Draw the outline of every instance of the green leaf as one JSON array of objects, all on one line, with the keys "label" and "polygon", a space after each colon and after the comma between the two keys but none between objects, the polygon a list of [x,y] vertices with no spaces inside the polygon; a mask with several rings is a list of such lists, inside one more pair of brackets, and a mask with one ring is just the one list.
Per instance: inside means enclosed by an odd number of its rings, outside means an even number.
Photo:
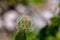
[{"label": "green leaf", "polygon": [[35,40],[36,36],[37,35],[33,32],[27,33],[24,31],[18,31],[20,32],[16,35],[15,40]]},{"label": "green leaf", "polygon": [[48,36],[47,35],[46,40],[54,40],[54,37],[52,36]]},{"label": "green leaf", "polygon": [[11,36],[11,40],[15,40],[16,34],[17,36],[17,32],[13,32]]},{"label": "green leaf", "polygon": [[20,32],[16,35],[15,40],[26,40],[26,33],[23,31],[18,31]]},{"label": "green leaf", "polygon": [[27,34],[27,40],[35,40],[36,38],[36,34],[33,32],[31,32]]},{"label": "green leaf", "polygon": [[55,17],[51,19],[52,24],[50,25],[55,26],[59,26],[60,24],[60,16],[56,17]]},{"label": "green leaf", "polygon": [[56,33],[56,38],[59,40],[60,40],[60,31]]}]

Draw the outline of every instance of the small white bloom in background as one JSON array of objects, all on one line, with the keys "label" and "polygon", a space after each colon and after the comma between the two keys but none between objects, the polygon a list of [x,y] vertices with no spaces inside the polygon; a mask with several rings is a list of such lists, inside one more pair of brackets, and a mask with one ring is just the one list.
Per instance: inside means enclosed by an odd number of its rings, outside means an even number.
[{"label": "small white bloom in background", "polygon": [[28,11],[27,10],[26,6],[25,6],[21,4],[17,4],[15,8],[17,12],[21,15],[22,14],[23,15],[27,14]]},{"label": "small white bloom in background", "polygon": [[43,18],[35,17],[34,16],[33,21],[38,28],[42,28],[46,26],[47,24],[47,23]]},{"label": "small white bloom in background", "polygon": [[18,18],[18,13],[13,10],[9,10],[11,11],[6,12],[4,16],[4,24],[7,30],[11,31],[15,30],[15,29],[17,26],[17,22],[16,22]]},{"label": "small white bloom in background", "polygon": [[41,12],[41,16],[45,18],[46,20],[49,19],[50,19],[54,16],[53,13],[47,10],[45,10]]},{"label": "small white bloom in background", "polygon": [[39,15],[36,13],[32,13],[30,16],[32,20],[36,26],[36,28],[42,28],[46,26],[47,25],[47,21]]}]

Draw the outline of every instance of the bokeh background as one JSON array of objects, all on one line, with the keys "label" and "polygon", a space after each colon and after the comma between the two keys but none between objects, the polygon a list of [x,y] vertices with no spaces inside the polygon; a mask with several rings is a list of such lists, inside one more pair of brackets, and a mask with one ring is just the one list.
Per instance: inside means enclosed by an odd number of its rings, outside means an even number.
[{"label": "bokeh background", "polygon": [[[60,0],[0,0],[0,40],[55,40],[60,40]],[[22,29],[24,30],[25,27],[25,30],[29,30],[27,32],[23,31],[24,32],[19,31]],[[30,27],[33,23],[33,26],[31,27],[32,29],[30,33],[28,33],[30,29]],[[28,28],[24,23],[24,22],[28,23],[27,26],[28,24]],[[29,18],[28,19],[28,20],[26,19],[25,18],[23,22],[23,18],[25,17]],[[18,33],[16,37],[15,35],[15,39],[14,38],[14,34],[17,33]],[[31,24],[30,22],[31,25],[29,25],[29,21],[30,20]],[[25,34],[23,33],[27,34],[27,36],[22,34]],[[13,32],[13,36],[12,34]],[[21,22],[23,23],[20,23]],[[20,27],[22,28],[19,28]]]}]

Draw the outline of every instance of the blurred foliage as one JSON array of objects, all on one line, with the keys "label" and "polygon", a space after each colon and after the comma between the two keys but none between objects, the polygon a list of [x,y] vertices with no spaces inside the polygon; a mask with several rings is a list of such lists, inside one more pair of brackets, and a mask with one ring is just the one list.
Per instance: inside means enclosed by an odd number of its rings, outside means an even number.
[{"label": "blurred foliage", "polygon": [[[7,4],[11,6],[12,5],[14,5],[18,3],[23,3],[21,4],[28,5],[29,3],[33,3],[38,5],[39,4],[45,4],[46,2],[46,0],[3,0],[7,2]],[[2,0],[0,3],[3,2]]]},{"label": "blurred foliage", "polygon": [[55,17],[51,19],[52,23],[52,26],[60,26],[60,16],[56,17]]},{"label": "blurred foliage", "polygon": [[27,0],[22,0],[22,2],[24,5],[28,5],[29,1]]},{"label": "blurred foliage", "polygon": [[28,2],[38,5],[42,5],[46,3],[48,1],[46,0],[31,0]]},{"label": "blurred foliage", "polygon": [[60,1],[59,3],[59,8],[60,6]]},{"label": "blurred foliage", "polygon": [[15,5],[16,3],[16,1],[14,0],[7,0],[8,5]]},{"label": "blurred foliage", "polygon": [[50,26],[47,25],[47,26],[40,30],[39,34],[38,35],[38,39],[41,40],[60,40],[60,15],[56,16],[58,17],[54,17],[51,19],[51,23],[52,22]]},{"label": "blurred foliage", "polygon": [[16,40],[26,40],[26,35],[25,31],[19,31],[15,39]]},{"label": "blurred foliage", "polygon": [[59,1],[59,8],[60,6],[60,0]]},{"label": "blurred foliage", "polygon": [[35,40],[35,34],[33,32],[27,33],[24,31],[21,32],[20,30],[19,32],[15,38],[15,40]]},{"label": "blurred foliage", "polygon": [[2,3],[0,1],[0,9],[2,7]]},{"label": "blurred foliage", "polygon": [[15,40],[15,38],[17,34],[17,32],[13,32],[11,35],[11,40]]},{"label": "blurred foliage", "polygon": [[[41,29],[38,35],[38,39],[41,40],[56,40],[60,39],[60,38],[57,38],[58,36],[55,35],[58,35],[57,32],[59,32],[58,29],[60,27],[56,26],[52,27],[53,26],[48,27],[50,26],[46,26],[45,28]],[[59,33],[59,35],[60,37],[60,33]]]}]

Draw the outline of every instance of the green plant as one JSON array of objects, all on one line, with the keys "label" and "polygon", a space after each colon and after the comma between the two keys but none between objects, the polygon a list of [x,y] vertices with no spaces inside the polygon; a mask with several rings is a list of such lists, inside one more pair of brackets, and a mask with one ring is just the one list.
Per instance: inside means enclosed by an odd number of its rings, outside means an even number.
[{"label": "green plant", "polygon": [[18,22],[18,26],[19,32],[17,34],[13,35],[11,36],[13,36],[12,39],[13,40],[35,40],[36,34],[32,31],[33,29],[32,30],[33,25],[32,21],[30,21],[32,20],[26,17],[22,17],[24,18],[20,18],[20,20]]},{"label": "green plant", "polygon": [[32,0],[28,1],[31,2],[37,5],[44,4],[48,1],[46,0]]}]

